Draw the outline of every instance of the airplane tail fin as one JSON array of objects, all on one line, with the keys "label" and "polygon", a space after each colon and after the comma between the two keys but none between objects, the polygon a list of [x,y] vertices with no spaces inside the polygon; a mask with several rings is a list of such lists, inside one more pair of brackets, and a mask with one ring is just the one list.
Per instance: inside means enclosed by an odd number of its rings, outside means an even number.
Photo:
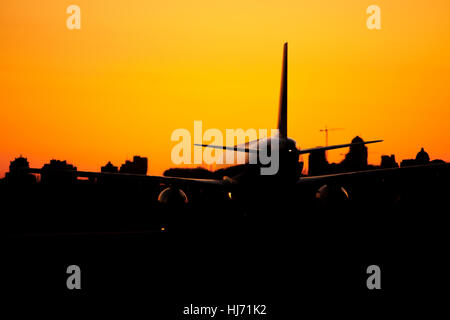
[{"label": "airplane tail fin", "polygon": [[[279,104],[278,123],[277,128],[279,137],[287,138],[287,56],[288,44],[287,41],[284,45],[283,53],[282,72]],[[258,140],[247,143],[243,145],[237,145],[232,147],[226,146],[221,146],[201,144],[193,144],[196,146],[208,147],[213,148],[232,151],[251,153],[258,153],[258,146],[255,148],[250,148],[250,146],[259,141]]]},{"label": "airplane tail fin", "polygon": [[282,74],[281,81],[280,96],[279,105],[278,120],[278,124],[277,129],[278,127],[280,137],[287,138],[287,57],[288,43],[285,43],[284,46],[283,55]]}]

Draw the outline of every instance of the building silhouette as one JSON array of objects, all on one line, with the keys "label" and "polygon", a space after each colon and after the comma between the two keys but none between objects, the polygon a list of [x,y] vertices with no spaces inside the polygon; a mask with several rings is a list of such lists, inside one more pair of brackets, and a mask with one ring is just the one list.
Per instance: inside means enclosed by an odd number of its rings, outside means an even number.
[{"label": "building silhouette", "polygon": [[417,164],[426,164],[430,162],[430,158],[427,152],[425,152],[423,146],[420,151],[417,154],[415,159]]},{"label": "building silhouette", "polygon": [[[362,170],[367,168],[368,164],[367,160],[368,156],[368,152],[366,146],[362,144],[359,144],[350,146],[350,150],[346,155],[344,160],[340,164],[344,170]],[[359,143],[364,142],[364,140],[357,135],[350,143]]]},{"label": "building silhouette", "polygon": [[52,159],[50,163],[46,164],[42,167],[41,174],[41,183],[48,184],[68,184],[75,183],[77,179],[77,175],[76,174],[77,168],[72,165],[67,163],[65,160],[63,161]]},{"label": "building silhouette", "polygon": [[398,164],[395,159],[395,155],[393,154],[389,155],[391,156],[386,155],[382,155],[381,158],[381,162],[380,167],[383,168],[397,168],[398,166]]},{"label": "building silhouette", "polygon": [[108,162],[106,165],[101,167],[101,172],[104,173],[118,173],[118,167],[113,165],[111,162]]},{"label": "building silhouette", "polygon": [[148,160],[146,157],[134,156],[133,161],[131,161],[127,160],[124,164],[121,165],[119,173],[140,174],[145,175],[147,174],[148,164]]},{"label": "building silhouette", "polygon": [[17,184],[15,183],[25,184],[29,184],[36,183],[36,179],[35,176],[27,172],[26,169],[29,169],[29,163],[27,159],[21,156],[16,158],[12,161],[10,161],[9,170],[5,175],[5,182],[10,183]]},{"label": "building silhouette", "polygon": [[308,161],[308,175],[319,175],[328,173],[329,169],[329,164],[326,158],[326,154],[324,150],[317,150],[319,151],[312,152],[309,154]]},{"label": "building silhouette", "polygon": [[430,159],[428,153],[426,152],[425,151],[423,147],[422,147],[420,151],[417,154],[415,159],[406,159],[402,161],[400,166],[403,167],[408,166],[421,165],[428,164],[430,163]]},{"label": "building silhouette", "polygon": [[213,179],[218,178],[216,174],[214,172],[202,167],[199,167],[195,168],[171,168],[164,171],[163,176],[176,177],[194,178],[203,179]]}]

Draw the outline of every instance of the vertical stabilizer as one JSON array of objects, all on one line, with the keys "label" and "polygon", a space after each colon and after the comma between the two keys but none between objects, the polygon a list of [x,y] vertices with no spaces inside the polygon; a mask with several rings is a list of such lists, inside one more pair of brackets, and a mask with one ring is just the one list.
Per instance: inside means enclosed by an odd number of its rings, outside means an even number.
[{"label": "vertical stabilizer", "polygon": [[277,129],[278,127],[280,137],[287,138],[287,55],[288,43],[285,43],[284,46],[283,54],[282,73],[280,93],[279,107],[278,120],[278,124]]}]

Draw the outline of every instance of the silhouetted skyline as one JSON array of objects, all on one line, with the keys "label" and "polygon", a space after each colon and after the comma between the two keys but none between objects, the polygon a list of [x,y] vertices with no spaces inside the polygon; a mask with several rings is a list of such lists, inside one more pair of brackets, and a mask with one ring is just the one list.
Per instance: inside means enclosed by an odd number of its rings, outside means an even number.
[{"label": "silhouetted skyline", "polygon": [[[321,150],[311,153],[308,158],[308,175],[320,175],[372,169],[383,168],[394,168],[399,167],[394,154],[388,155],[381,155],[379,165],[371,165],[367,163],[368,153],[369,152],[365,145],[356,145],[350,147],[343,160],[339,163],[329,163],[325,157],[325,151]],[[203,167],[191,168],[169,168],[163,172],[163,176],[184,177],[206,179],[222,179],[227,176],[232,176],[238,174],[247,165],[230,165],[230,166],[214,170],[209,170]],[[69,173],[77,171],[77,167],[69,163],[65,160],[59,160],[53,159],[42,167],[42,173],[38,182],[48,183],[52,183],[55,178],[57,183],[69,183],[76,180],[76,176]],[[127,160],[118,168],[109,161],[97,172],[106,173],[118,173],[147,174],[148,166],[148,160],[146,157],[134,156],[132,161]],[[34,175],[24,174],[22,169],[31,168],[27,158],[20,156],[10,162],[9,171],[5,175],[4,181],[18,181],[28,183],[36,183]],[[414,159],[403,159],[400,164],[400,167],[419,165],[430,163],[446,163],[442,160],[438,159],[431,160],[428,154],[422,146]],[[357,136],[352,139],[352,143],[356,143],[364,141],[361,137]],[[303,162],[299,161],[301,168],[303,167]]]}]

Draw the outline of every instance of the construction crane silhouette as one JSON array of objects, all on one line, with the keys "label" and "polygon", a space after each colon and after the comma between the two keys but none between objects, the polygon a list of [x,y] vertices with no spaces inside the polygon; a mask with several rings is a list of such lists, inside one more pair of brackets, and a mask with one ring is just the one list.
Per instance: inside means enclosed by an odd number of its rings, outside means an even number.
[{"label": "construction crane silhouette", "polygon": [[[326,125],[325,128],[318,131],[326,133],[325,134],[325,145],[327,148],[328,144],[328,132],[331,131],[344,130],[344,128],[328,128]],[[325,151],[325,156],[327,156],[327,151]]]}]

